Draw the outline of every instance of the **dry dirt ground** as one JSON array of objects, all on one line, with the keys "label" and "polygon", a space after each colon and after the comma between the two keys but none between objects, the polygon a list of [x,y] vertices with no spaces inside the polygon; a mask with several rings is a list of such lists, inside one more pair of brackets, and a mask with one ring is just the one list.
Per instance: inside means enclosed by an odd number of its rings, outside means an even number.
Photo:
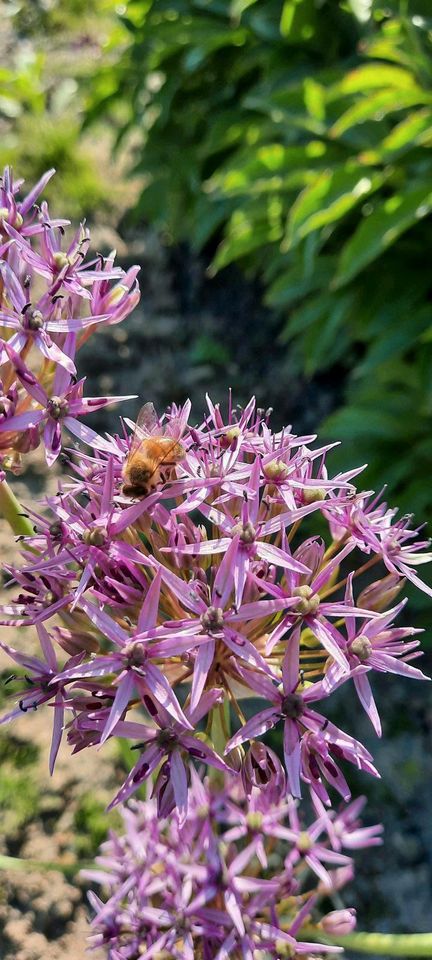
[{"label": "dry dirt ground", "polygon": [[[9,725],[0,728],[0,854],[53,864],[57,863],[66,869],[66,875],[60,870],[39,870],[30,865],[22,869],[0,870],[0,960],[79,960],[88,956],[96,960],[103,960],[104,952],[96,951],[86,955],[89,913],[84,886],[74,874],[74,866],[81,855],[76,843],[77,820],[84,805],[95,796],[102,810],[113,794],[115,776],[112,749],[80,754],[72,758],[67,745],[62,745],[53,778],[49,777],[48,764],[51,719],[48,707],[24,715]],[[29,504],[28,479],[35,501],[41,494],[44,484],[45,469],[40,457],[35,455],[25,486],[23,480],[14,484],[15,493]],[[38,649],[32,628],[20,629],[0,627],[2,639],[22,650]],[[0,556],[9,560],[18,552],[5,521],[0,521]],[[11,668],[10,659],[0,650],[0,676],[6,677]],[[3,700],[0,713],[5,713],[10,706]],[[12,593],[3,589],[1,601]],[[14,783],[18,794],[13,797]]]}]

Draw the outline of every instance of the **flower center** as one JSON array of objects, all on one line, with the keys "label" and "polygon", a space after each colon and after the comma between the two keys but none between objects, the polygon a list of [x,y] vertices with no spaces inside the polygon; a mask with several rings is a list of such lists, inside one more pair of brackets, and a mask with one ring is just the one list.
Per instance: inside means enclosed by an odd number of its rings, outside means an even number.
[{"label": "flower center", "polygon": [[86,530],[83,534],[82,538],[85,543],[90,546],[102,546],[106,543],[107,537],[107,532],[105,529],[98,527],[94,527]]},{"label": "flower center", "polygon": [[70,265],[70,259],[63,251],[58,251],[53,254],[53,261],[55,266],[60,272],[65,266]]},{"label": "flower center", "polygon": [[283,481],[287,477],[289,470],[286,464],[281,460],[275,459],[265,465],[264,470],[266,478],[274,482],[277,481]]},{"label": "flower center", "polygon": [[304,712],[304,704],[301,695],[294,693],[284,696],[282,703],[282,712],[285,717],[289,719],[297,719],[301,717]]},{"label": "flower center", "polygon": [[36,309],[30,309],[25,312],[24,317],[24,326],[29,330],[34,331],[38,331],[43,327],[44,323],[44,319],[42,314],[40,310]]},{"label": "flower center", "polygon": [[371,654],[373,649],[372,644],[368,637],[361,635],[354,639],[350,646],[351,652],[355,654],[361,661],[366,661]]},{"label": "flower center", "polygon": [[310,850],[313,845],[313,843],[309,835],[305,830],[299,833],[296,846],[300,853],[306,853]]},{"label": "flower center", "polygon": [[302,615],[305,616],[312,613],[313,614],[317,612],[320,602],[320,598],[318,594],[314,594],[312,588],[308,585],[303,585],[293,589],[293,595],[298,597],[297,611]]},{"label": "flower center", "polygon": [[210,606],[206,612],[200,618],[203,628],[209,633],[219,633],[223,628],[224,623],[223,614],[223,609],[219,607]]},{"label": "flower center", "polygon": [[140,642],[131,641],[125,648],[124,653],[130,667],[138,667],[142,665],[147,657],[143,646]]},{"label": "flower center", "polygon": [[303,500],[306,505],[312,504],[312,503],[325,500],[326,494],[326,489],[319,487],[307,487],[303,489]]},{"label": "flower center", "polygon": [[47,407],[48,413],[51,418],[55,420],[59,420],[60,419],[68,414],[68,404],[66,400],[55,396],[48,400]]},{"label": "flower center", "polygon": [[256,537],[256,531],[253,525],[249,520],[245,523],[238,522],[231,530],[233,538],[236,534],[240,534],[240,539],[243,543],[248,544],[253,543]]}]

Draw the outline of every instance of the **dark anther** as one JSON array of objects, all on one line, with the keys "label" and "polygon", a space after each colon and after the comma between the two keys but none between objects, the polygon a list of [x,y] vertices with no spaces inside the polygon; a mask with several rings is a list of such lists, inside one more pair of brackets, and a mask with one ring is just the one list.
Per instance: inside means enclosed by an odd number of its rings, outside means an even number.
[{"label": "dark anther", "polygon": [[24,713],[25,713],[30,709],[37,710],[38,704],[39,703],[35,702],[28,704],[28,706],[24,706],[24,701],[20,700],[18,706],[19,704],[19,709]]},{"label": "dark anther", "polygon": [[150,768],[148,763],[144,763],[142,767],[136,772],[132,779],[134,783],[138,783],[142,779],[144,779],[147,774]]},{"label": "dark anther", "polygon": [[27,302],[24,306],[21,311],[21,314],[24,315],[28,310],[31,306],[31,302]]},{"label": "dark anther", "polygon": [[329,724],[329,720],[330,719],[326,718],[323,725],[322,726],[321,730],[324,731],[326,730]]},{"label": "dark anther", "polygon": [[248,500],[248,494],[246,490],[244,490],[243,493],[243,497],[246,503]]},{"label": "dark anther", "polygon": [[131,751],[132,750],[136,750],[144,748],[146,745],[147,744],[143,741],[130,746]]},{"label": "dark anther", "polygon": [[151,716],[156,716],[157,714],[157,709],[151,698],[146,694],[143,697],[143,701],[148,711]]},{"label": "dark anther", "polygon": [[53,304],[57,302],[59,300],[64,299],[64,296],[60,294],[57,294],[51,298]]},{"label": "dark anther", "polygon": [[16,674],[12,674],[4,680],[4,685],[6,685],[13,681],[17,679],[17,675]]},{"label": "dark anther", "polygon": [[26,682],[29,686],[33,686],[34,684],[34,680],[28,675],[24,675],[24,678]]},{"label": "dark anther", "polygon": [[20,535],[15,538],[15,539],[16,542],[20,542],[24,540],[25,538],[25,536],[24,535]]},{"label": "dark anther", "polygon": [[65,231],[63,227],[64,226],[59,225],[58,229],[63,237],[65,235]]},{"label": "dark anther", "polygon": [[30,275],[26,275],[23,282],[23,285],[25,289],[29,288],[31,284],[31,277]]}]

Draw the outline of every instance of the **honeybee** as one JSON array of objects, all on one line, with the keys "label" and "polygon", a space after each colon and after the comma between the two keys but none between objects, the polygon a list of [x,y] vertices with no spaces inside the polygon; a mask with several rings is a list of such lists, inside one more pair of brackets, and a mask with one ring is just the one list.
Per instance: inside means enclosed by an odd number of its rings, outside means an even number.
[{"label": "honeybee", "polygon": [[160,484],[171,478],[175,466],[185,455],[185,450],[179,441],[181,430],[179,422],[174,419],[168,423],[169,434],[162,432],[157,414],[153,404],[149,401],[139,411],[128,457],[123,468],[123,484],[122,491],[125,496],[137,498],[145,497]]}]

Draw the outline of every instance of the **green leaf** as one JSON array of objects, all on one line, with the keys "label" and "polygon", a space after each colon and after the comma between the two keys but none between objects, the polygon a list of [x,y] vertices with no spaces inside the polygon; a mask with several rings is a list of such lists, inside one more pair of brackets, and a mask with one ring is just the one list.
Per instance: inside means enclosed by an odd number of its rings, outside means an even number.
[{"label": "green leaf", "polygon": [[356,101],[336,122],[330,130],[330,136],[338,138],[355,126],[368,120],[379,121],[389,113],[400,111],[405,108],[421,104],[432,104],[432,95],[418,86],[411,89],[385,89]]},{"label": "green leaf", "polygon": [[396,241],[399,236],[432,211],[432,191],[430,182],[422,184],[415,189],[405,193],[396,194],[380,204],[373,211],[360,225],[345,245],[342,251],[336,276],[333,285],[335,290],[353,279],[370,263],[378,257]]},{"label": "green leaf", "polygon": [[304,82],[304,100],[307,111],[311,117],[322,122],[325,118],[326,109],[325,106],[325,91],[323,86],[315,81],[312,77],[307,77]]},{"label": "green leaf", "polygon": [[373,407],[367,408],[350,406],[345,407],[331,415],[326,421],[325,427],[331,436],[351,440],[355,437],[377,438],[383,440],[400,435],[400,421],[398,417]]},{"label": "green leaf", "polygon": [[378,149],[380,154],[393,155],[406,148],[410,149],[417,143],[422,142],[427,136],[432,134],[432,110],[425,108],[411,113],[410,113],[398,124],[393,129],[389,135],[383,140],[381,145]]},{"label": "green leaf", "polygon": [[329,99],[333,99],[350,94],[363,93],[369,90],[387,87],[393,87],[399,91],[412,89],[417,87],[415,76],[409,70],[378,62],[362,65],[347,73],[338,83],[333,85],[329,91]]},{"label": "green leaf", "polygon": [[317,260],[313,271],[305,276],[302,264],[298,264],[280,274],[269,288],[265,297],[265,303],[274,307],[289,307],[316,290],[327,286],[334,271],[335,258],[321,256]]},{"label": "green leaf", "polygon": [[313,183],[309,185],[300,193],[292,207],[288,220],[287,233],[283,244],[287,247],[294,245],[312,231],[317,230],[342,218],[366,196],[381,186],[385,178],[384,173],[370,173],[358,164],[348,164],[342,169],[325,170],[316,177]]},{"label": "green leaf", "polygon": [[371,345],[366,358],[355,370],[355,375],[364,377],[381,364],[387,361],[396,355],[401,354],[417,342],[431,321],[431,307],[427,305],[411,315],[408,322],[404,322],[401,316],[399,325],[396,324],[377,341]]}]

